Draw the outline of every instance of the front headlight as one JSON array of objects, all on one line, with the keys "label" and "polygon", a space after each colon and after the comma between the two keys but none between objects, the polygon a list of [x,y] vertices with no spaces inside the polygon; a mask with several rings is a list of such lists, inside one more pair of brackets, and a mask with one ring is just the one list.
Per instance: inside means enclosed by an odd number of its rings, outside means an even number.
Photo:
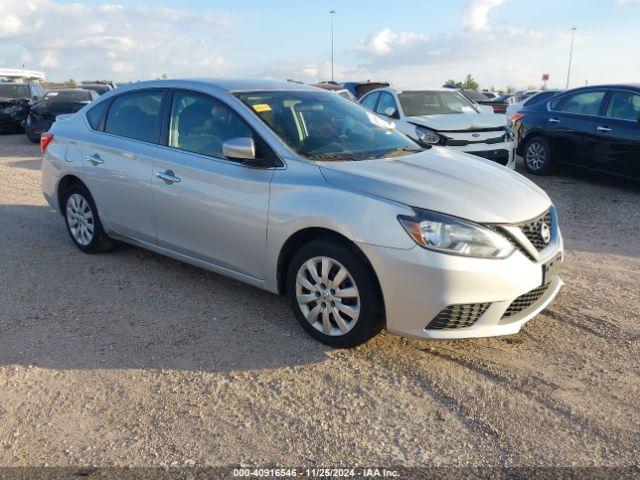
[{"label": "front headlight", "polygon": [[438,213],[421,210],[416,210],[416,217],[398,216],[398,219],[409,235],[422,247],[444,253],[472,257],[495,258],[504,258],[508,256],[514,251],[515,247],[507,238],[488,228],[475,223]]},{"label": "front headlight", "polygon": [[423,143],[432,145],[440,143],[440,136],[433,131],[416,125],[415,129],[415,133],[418,140]]}]

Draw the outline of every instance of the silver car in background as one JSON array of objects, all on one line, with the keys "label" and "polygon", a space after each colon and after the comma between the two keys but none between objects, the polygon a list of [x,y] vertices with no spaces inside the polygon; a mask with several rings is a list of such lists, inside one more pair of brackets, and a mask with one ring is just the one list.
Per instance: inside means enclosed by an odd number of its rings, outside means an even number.
[{"label": "silver car in background", "polygon": [[493,162],[439,147],[419,146],[381,118],[341,96],[304,85],[266,81],[230,80],[162,80],[128,85],[107,93],[73,116],[60,120],[43,137],[42,189],[48,202],[63,214],[72,242],[86,254],[111,250],[118,239],[231,277],[271,292],[288,295],[295,318],[313,337],[333,347],[351,347],[366,341],[384,327],[394,334],[419,338],[463,338],[513,334],[551,302],[563,284],[558,275],[563,249],[557,214],[546,193],[522,176]]}]

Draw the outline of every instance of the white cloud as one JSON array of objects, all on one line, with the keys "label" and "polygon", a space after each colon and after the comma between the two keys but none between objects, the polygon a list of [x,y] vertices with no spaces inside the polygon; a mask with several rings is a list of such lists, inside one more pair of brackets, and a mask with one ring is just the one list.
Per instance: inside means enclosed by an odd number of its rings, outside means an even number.
[{"label": "white cloud", "polygon": [[488,15],[491,10],[505,3],[506,0],[471,0],[465,8],[463,12],[463,24],[466,29],[473,31],[481,31],[489,29]]},{"label": "white cloud", "polygon": [[12,66],[45,69],[49,79],[111,78],[117,80],[130,80],[155,78],[166,72],[170,76],[218,76],[225,63],[224,54],[225,44],[234,26],[233,18],[227,14],[193,12],[161,7],[128,7],[112,4],[89,6],[76,3],[64,4],[54,0],[1,0],[0,5],[0,55]]},{"label": "white cloud", "polygon": [[385,28],[376,34],[366,42],[360,42],[356,48],[359,51],[369,52],[375,55],[385,55],[392,54],[396,48],[409,47],[416,44],[425,43],[428,41],[428,37],[425,35],[404,32],[396,33],[392,32],[390,28]]}]

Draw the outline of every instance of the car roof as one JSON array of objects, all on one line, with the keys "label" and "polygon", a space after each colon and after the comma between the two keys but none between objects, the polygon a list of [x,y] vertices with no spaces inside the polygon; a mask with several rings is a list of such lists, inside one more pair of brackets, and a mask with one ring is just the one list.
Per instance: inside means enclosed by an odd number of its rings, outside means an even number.
[{"label": "car roof", "polygon": [[389,87],[380,87],[382,88],[377,88],[366,93],[365,96],[373,92],[380,91],[388,91],[397,93],[397,94],[405,92],[456,92],[460,93],[459,89],[454,89],[438,87],[430,88],[409,88],[403,89],[405,88]]},{"label": "car roof", "polygon": [[164,87],[168,88],[172,87],[201,85],[202,86],[212,86],[229,92],[242,91],[277,90],[306,90],[319,91],[320,89],[312,86],[298,83],[278,80],[264,79],[234,78],[182,78],[178,79],[160,80],[145,81],[132,83],[126,86],[132,89],[155,87]]},{"label": "car roof", "polygon": [[625,88],[640,89],[640,83],[617,83],[615,84],[597,84],[585,86],[577,87],[564,91],[567,92],[576,91],[581,90],[600,89],[607,88],[605,89],[618,88]]}]

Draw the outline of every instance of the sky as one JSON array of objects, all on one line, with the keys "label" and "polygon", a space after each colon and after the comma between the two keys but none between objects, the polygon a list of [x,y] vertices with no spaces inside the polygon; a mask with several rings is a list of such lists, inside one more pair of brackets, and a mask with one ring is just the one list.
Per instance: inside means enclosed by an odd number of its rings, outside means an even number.
[{"label": "sky", "polygon": [[469,73],[485,88],[540,86],[542,73],[550,74],[549,88],[565,87],[572,27],[577,27],[570,85],[640,81],[640,0],[353,0],[347,1],[259,0],[123,0],[116,3],[97,0],[74,2],[63,0],[0,0],[0,67],[42,70],[50,81],[100,79],[128,81],[167,77],[264,77],[312,82],[331,79],[331,10],[335,9],[335,81],[370,80],[391,81],[396,87],[439,87],[448,79],[462,80]]}]

